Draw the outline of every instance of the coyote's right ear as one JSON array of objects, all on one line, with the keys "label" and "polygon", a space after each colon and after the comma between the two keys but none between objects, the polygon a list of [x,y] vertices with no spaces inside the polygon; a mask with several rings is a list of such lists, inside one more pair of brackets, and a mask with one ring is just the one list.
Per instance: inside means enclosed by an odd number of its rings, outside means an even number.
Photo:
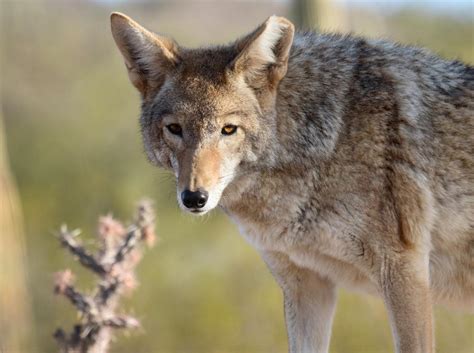
[{"label": "coyote's right ear", "polygon": [[111,14],[111,28],[114,39],[125,60],[125,64],[128,70],[129,77],[133,85],[145,96],[147,92],[150,88],[158,88],[164,81],[167,72],[171,70],[178,62],[178,46],[172,39],[152,33],[144,28],[127,16],[120,13],[115,12]]}]

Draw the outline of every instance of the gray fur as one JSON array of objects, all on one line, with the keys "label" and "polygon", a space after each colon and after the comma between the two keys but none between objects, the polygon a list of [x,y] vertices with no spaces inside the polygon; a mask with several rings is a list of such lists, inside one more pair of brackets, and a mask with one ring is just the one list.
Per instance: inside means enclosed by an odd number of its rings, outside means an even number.
[{"label": "gray fur", "polygon": [[[288,20],[273,17],[248,36],[227,46],[204,49],[177,49],[181,64],[170,70],[164,84],[143,96],[142,127],[146,149],[152,162],[173,170],[178,178],[178,192],[192,184],[212,190],[216,186],[217,203],[237,223],[243,234],[260,252],[284,292],[286,319],[291,353],[327,352],[337,286],[345,286],[365,291],[384,298],[390,316],[397,353],[433,352],[431,301],[474,309],[474,68],[461,62],[444,60],[423,49],[349,36],[319,34],[311,32],[294,34]],[[282,26],[281,39],[274,44],[276,62],[262,67],[256,53],[247,48],[276,21]],[[242,131],[234,140],[219,138],[221,112],[238,108]],[[166,136],[159,110],[164,110],[182,125],[186,134],[178,141]],[[216,178],[200,182],[200,175],[208,172],[209,158],[219,165]],[[204,150],[210,157],[199,159]],[[284,49],[291,44],[288,58]],[[221,175],[224,168],[232,177]],[[243,70],[243,76],[235,70],[236,66]],[[219,181],[226,176],[225,185]]]}]

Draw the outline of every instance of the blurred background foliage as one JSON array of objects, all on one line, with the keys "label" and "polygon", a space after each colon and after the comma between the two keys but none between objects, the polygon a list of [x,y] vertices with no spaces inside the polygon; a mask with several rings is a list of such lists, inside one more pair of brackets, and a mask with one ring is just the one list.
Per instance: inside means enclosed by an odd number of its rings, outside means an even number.
[{"label": "blurred background foliage", "polygon": [[[85,289],[90,280],[58,245],[53,232],[63,222],[82,229],[93,242],[96,216],[112,211],[117,217],[129,219],[136,200],[146,195],[156,201],[160,244],[147,254],[139,269],[140,287],[126,307],[142,320],[143,329],[126,337],[120,336],[114,347],[114,352],[201,353],[270,353],[287,351],[280,291],[256,253],[238,234],[236,228],[218,211],[208,217],[197,219],[181,213],[176,206],[174,183],[172,176],[147,165],[138,132],[139,97],[129,83],[121,58],[112,41],[108,17],[112,9],[125,12],[150,29],[174,36],[182,45],[192,46],[229,41],[251,30],[272,13],[283,15],[307,27],[315,24],[325,30],[349,31],[373,37],[385,37],[402,42],[426,46],[445,57],[473,63],[473,6],[471,1],[452,1],[453,6],[443,6],[441,1],[409,2],[405,1],[385,2],[329,0],[313,1],[116,1],[112,0],[88,1],[1,0],[1,99],[11,169],[17,183],[24,216],[24,246],[20,235],[16,238],[21,250],[8,243],[4,228],[0,233],[4,257],[0,259],[0,297],[16,286],[27,294],[15,296],[13,302],[1,301],[5,305],[23,309],[29,320],[15,320],[6,307],[0,309],[5,327],[0,326],[0,351],[7,353],[57,351],[51,335],[57,326],[72,324],[76,316],[68,303],[52,295],[52,273],[69,266],[79,273]],[[331,345],[332,353],[358,352],[364,353],[393,351],[386,314],[380,300],[341,291]],[[454,353],[474,352],[474,317],[444,309],[437,309],[437,352]],[[22,258],[15,263],[6,261],[5,254],[15,250]],[[7,332],[21,332],[20,339],[8,346]],[[9,266],[18,273],[7,278]],[[19,272],[24,263],[26,273]],[[3,210],[9,206],[2,200]]]}]

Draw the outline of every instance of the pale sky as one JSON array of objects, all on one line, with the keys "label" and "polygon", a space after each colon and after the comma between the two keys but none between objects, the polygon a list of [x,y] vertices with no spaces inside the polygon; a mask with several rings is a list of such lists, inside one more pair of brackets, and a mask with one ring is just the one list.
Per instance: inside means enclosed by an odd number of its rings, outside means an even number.
[{"label": "pale sky", "polygon": [[[351,5],[366,7],[374,7],[380,10],[395,10],[404,6],[420,8],[424,10],[444,13],[461,15],[464,17],[469,17],[474,21],[474,0],[332,0],[336,2]],[[216,1],[239,2],[280,2],[287,3],[293,0],[182,0],[182,2],[209,2]],[[129,2],[147,2],[150,0],[92,0],[97,2],[111,4]],[[180,2],[180,0],[154,0],[157,2]]]}]

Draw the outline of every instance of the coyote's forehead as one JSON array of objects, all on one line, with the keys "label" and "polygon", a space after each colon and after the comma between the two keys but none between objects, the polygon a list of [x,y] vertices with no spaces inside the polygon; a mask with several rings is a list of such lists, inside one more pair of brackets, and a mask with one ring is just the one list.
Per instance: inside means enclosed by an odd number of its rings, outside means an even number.
[{"label": "coyote's forehead", "polygon": [[186,84],[193,84],[193,82],[198,82],[206,84],[218,86],[225,85],[228,81],[227,68],[237,54],[234,46],[216,46],[212,47],[195,49],[182,49],[180,52],[180,59],[176,69],[177,73]]},{"label": "coyote's forehead", "polygon": [[214,47],[216,48],[194,49],[182,49],[180,53],[179,61],[173,69],[168,72],[164,87],[161,88],[161,96],[178,101],[195,102],[203,104],[215,104],[236,90],[235,80],[230,76],[227,68],[232,59],[235,54],[232,47]]},{"label": "coyote's forehead", "polygon": [[255,113],[258,108],[257,103],[249,88],[244,85],[239,79],[226,77],[225,68],[219,69],[206,68],[199,65],[183,65],[183,68],[179,68],[167,80],[161,89],[156,93],[151,102],[151,109],[146,109],[154,119],[169,115],[185,119],[184,124],[191,121],[195,124],[211,126],[207,123],[220,117],[231,114],[244,115]]}]

